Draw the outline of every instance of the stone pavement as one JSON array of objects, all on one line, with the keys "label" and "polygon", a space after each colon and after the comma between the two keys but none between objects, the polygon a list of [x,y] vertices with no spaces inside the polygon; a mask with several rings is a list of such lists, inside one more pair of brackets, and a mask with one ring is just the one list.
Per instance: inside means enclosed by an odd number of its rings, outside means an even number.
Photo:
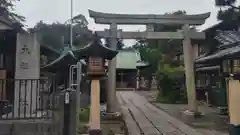
[{"label": "stone pavement", "polygon": [[194,119],[186,119],[183,114],[184,111],[187,110],[188,106],[187,104],[165,104],[156,102],[156,97],[158,93],[158,91],[138,91],[137,93],[144,97],[155,106],[161,110],[176,118],[186,124],[192,127],[197,131],[205,135],[228,135],[228,124],[229,120],[228,116],[224,116],[219,114],[219,109],[215,107],[210,107],[204,104],[199,104],[199,111],[203,113],[204,115],[205,116]]},{"label": "stone pavement", "polygon": [[125,121],[128,128],[129,132],[130,135],[203,135],[192,128],[186,125],[180,121],[170,116],[170,115],[163,111],[157,108],[148,102],[146,98],[140,95],[133,91],[118,91],[117,93],[117,97],[119,102],[121,106],[122,111],[125,118]]}]

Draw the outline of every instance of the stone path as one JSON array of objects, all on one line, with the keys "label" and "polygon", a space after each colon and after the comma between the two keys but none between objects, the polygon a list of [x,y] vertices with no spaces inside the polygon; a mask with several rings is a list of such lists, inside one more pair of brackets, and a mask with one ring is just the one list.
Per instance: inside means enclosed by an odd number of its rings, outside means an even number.
[{"label": "stone path", "polygon": [[219,109],[218,109],[214,107],[210,107],[204,104],[199,104],[199,111],[203,113],[205,115],[202,117],[200,117],[196,119],[186,119],[186,117],[184,117],[183,112],[188,108],[187,104],[164,104],[156,102],[156,98],[158,93],[158,91],[137,91],[137,93],[144,97],[155,106],[161,110],[167,113],[173,117],[178,119],[179,120],[195,129],[197,131],[205,135],[229,135],[228,132],[228,124],[229,120],[228,116],[219,115]]},{"label": "stone path", "polygon": [[148,102],[146,98],[140,95],[133,91],[118,91],[117,93],[117,97],[119,102],[121,106],[122,111],[125,118],[125,121],[128,128],[129,132],[130,135],[203,135],[199,133],[194,129],[186,125],[180,121],[172,117],[168,114],[157,108]]}]

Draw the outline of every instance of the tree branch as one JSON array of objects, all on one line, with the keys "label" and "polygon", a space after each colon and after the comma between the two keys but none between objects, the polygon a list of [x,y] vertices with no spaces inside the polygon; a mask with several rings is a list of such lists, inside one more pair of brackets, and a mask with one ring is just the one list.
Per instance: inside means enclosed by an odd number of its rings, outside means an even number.
[{"label": "tree branch", "polygon": [[240,10],[240,8],[235,6],[231,4],[229,4],[230,7],[234,9]]}]

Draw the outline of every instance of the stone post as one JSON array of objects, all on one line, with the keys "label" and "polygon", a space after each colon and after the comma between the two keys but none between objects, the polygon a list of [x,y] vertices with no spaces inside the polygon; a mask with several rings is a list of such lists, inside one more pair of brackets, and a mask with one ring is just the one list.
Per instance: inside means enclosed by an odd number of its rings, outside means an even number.
[{"label": "stone post", "polygon": [[140,72],[138,68],[137,72],[136,81],[136,90],[139,90],[139,86],[140,82],[139,83],[140,79]]},{"label": "stone post", "polygon": [[[23,33],[18,33],[17,36],[16,57],[15,79],[16,79],[15,83],[14,102],[14,116],[17,117],[20,115],[23,110],[24,107],[26,109],[26,113],[28,116],[31,112],[33,113],[39,106],[39,87],[40,69],[40,46],[37,40],[36,35],[35,33],[29,33],[25,32]],[[20,113],[19,115],[19,110],[20,108]]]},{"label": "stone post", "polygon": [[186,111],[187,114],[191,114],[195,115],[195,112],[198,112],[197,104],[196,99],[195,81],[194,68],[194,55],[193,48],[191,44],[191,41],[189,33],[190,28],[189,25],[184,25],[183,28],[184,39],[183,40],[183,44],[184,62],[185,71],[186,85],[187,90],[188,108],[190,110]]},{"label": "stone post", "polygon": [[[116,112],[115,104],[116,96],[116,57],[111,60],[108,61],[108,79],[107,96],[107,111],[108,113],[112,113]],[[110,48],[114,50],[118,49],[117,48],[117,24],[113,23],[110,26],[111,39],[110,40]]]},{"label": "stone post", "polygon": [[229,134],[232,135],[239,135],[240,133],[240,105],[239,107],[240,99],[239,97],[240,93],[240,89],[239,91],[240,84],[239,80],[236,80],[231,77],[230,76],[228,85],[229,89],[229,95],[228,93],[229,99],[228,97],[229,101],[229,111],[230,123],[230,127]]}]

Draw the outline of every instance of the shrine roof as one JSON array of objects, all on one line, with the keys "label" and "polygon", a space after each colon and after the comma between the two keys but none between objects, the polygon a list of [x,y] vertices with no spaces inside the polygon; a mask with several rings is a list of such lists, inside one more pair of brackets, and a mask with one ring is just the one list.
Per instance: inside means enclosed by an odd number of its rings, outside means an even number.
[{"label": "shrine roof", "polygon": [[220,66],[210,66],[206,67],[201,67],[196,69],[196,71],[197,71],[201,72],[202,70],[202,72],[215,70],[219,70],[220,68]]},{"label": "shrine roof", "polygon": [[240,32],[238,31],[232,31],[228,30],[230,31],[217,31],[217,36],[216,34],[215,38],[221,45],[218,47],[223,47],[235,45],[235,43],[236,43],[240,42]]},{"label": "shrine roof", "polygon": [[[140,54],[137,50],[131,49],[124,49],[122,50],[118,50],[119,52],[116,57],[117,65],[116,63],[116,68],[119,69],[137,69],[139,67],[145,67],[149,65],[150,64],[144,61],[142,61]],[[106,66],[108,65],[106,62]]]},{"label": "shrine roof", "polygon": [[194,61],[197,63],[204,63],[210,61],[219,59],[223,59],[231,57],[234,57],[240,53],[240,32],[238,31],[229,30],[223,31],[217,30],[216,32],[216,36],[214,37],[220,45],[218,46],[218,50],[215,52],[206,56],[199,58]]},{"label": "shrine roof", "polygon": [[51,51],[52,52],[59,54],[60,54],[62,53],[58,50],[50,46],[45,44],[41,44],[40,47],[43,48],[44,48]]},{"label": "shrine roof", "polygon": [[[42,69],[49,68],[53,69],[55,68],[59,68],[59,67],[61,68],[67,65],[69,65],[76,64],[77,60],[77,59],[72,51],[69,47],[64,47],[64,50],[62,51],[60,56],[55,60],[48,64],[41,68],[44,68]],[[86,65],[86,62],[84,60],[80,60],[81,63],[85,65]]]},{"label": "shrine roof", "polygon": [[212,54],[205,57],[199,58],[194,61],[197,63],[203,63],[207,61],[217,60],[218,59],[222,59],[230,57],[232,57],[232,56],[240,53],[240,42],[237,46],[231,47],[226,49],[220,50]]}]

